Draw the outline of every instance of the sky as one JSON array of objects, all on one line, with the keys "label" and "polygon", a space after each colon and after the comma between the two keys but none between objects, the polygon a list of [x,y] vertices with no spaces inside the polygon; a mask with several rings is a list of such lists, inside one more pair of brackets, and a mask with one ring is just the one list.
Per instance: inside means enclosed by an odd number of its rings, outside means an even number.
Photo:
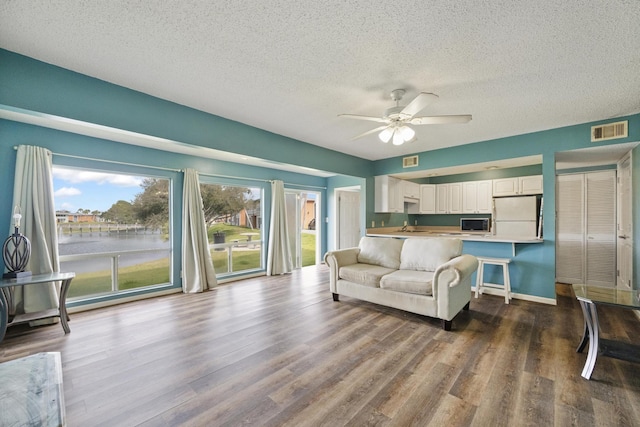
[{"label": "sky", "polygon": [[116,202],[120,200],[132,202],[137,194],[142,192],[141,184],[144,178],[137,176],[81,170],[53,166],[53,173],[54,197],[56,211],[65,210],[76,213],[80,209],[98,210],[102,212],[106,211]]}]

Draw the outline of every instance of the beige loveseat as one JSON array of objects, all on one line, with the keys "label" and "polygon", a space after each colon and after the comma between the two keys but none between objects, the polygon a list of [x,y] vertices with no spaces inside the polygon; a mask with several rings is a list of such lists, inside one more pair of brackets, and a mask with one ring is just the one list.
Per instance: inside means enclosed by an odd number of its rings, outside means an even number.
[{"label": "beige loveseat", "polygon": [[419,314],[441,319],[443,329],[450,330],[452,319],[463,309],[468,309],[471,296],[471,276],[479,264],[474,256],[461,254],[463,241],[453,238],[416,238],[402,239],[378,237],[362,237],[358,247],[328,252],[325,256],[325,261],[330,268],[330,288],[335,302],[342,295]]}]

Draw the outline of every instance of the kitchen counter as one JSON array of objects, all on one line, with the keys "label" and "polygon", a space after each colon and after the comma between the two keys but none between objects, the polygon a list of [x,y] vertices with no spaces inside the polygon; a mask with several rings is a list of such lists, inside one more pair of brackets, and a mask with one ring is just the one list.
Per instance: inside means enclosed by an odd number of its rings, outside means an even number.
[{"label": "kitchen counter", "polygon": [[381,228],[367,229],[366,236],[379,237],[406,238],[433,238],[440,237],[457,238],[466,241],[493,243],[507,243],[512,244],[512,252],[515,257],[515,244],[535,244],[542,243],[543,239],[514,236],[496,236],[486,232],[464,232],[443,228],[408,228],[407,231],[401,231],[398,227],[388,228]]}]

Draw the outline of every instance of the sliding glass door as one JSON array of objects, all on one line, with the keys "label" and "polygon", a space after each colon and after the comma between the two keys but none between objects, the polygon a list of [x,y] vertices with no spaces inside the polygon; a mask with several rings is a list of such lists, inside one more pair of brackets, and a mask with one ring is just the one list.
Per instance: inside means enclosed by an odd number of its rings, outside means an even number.
[{"label": "sliding glass door", "polygon": [[316,238],[316,233],[319,233],[320,221],[316,220],[319,219],[320,193],[288,189],[285,189],[285,199],[287,214],[287,223],[294,268],[299,268],[317,263],[317,259],[319,239]]}]

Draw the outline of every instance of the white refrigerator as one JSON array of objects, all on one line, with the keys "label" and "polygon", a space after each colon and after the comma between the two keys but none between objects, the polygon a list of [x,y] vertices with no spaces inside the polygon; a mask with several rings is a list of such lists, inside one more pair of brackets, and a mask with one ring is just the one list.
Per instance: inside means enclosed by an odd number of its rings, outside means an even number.
[{"label": "white refrigerator", "polygon": [[536,196],[520,196],[518,197],[512,197],[494,198],[494,235],[506,237],[504,236],[527,238],[537,238],[537,201]]}]

